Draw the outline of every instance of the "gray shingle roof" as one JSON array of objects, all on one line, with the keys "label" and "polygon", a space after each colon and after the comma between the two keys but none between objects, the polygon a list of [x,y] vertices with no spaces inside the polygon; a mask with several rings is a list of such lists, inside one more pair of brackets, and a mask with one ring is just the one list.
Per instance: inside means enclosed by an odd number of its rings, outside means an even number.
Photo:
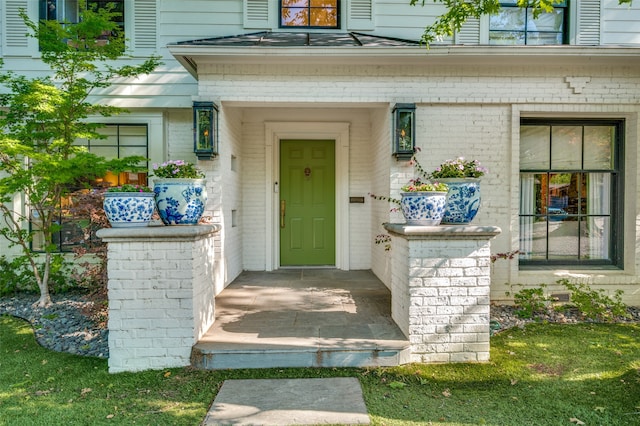
[{"label": "gray shingle roof", "polygon": [[172,45],[181,46],[227,46],[234,47],[249,46],[280,47],[337,47],[341,46],[354,47],[360,46],[368,47],[417,46],[421,44],[416,41],[351,32],[347,33],[317,33],[295,32],[274,32],[267,31],[261,32],[229,36],[179,42]]}]

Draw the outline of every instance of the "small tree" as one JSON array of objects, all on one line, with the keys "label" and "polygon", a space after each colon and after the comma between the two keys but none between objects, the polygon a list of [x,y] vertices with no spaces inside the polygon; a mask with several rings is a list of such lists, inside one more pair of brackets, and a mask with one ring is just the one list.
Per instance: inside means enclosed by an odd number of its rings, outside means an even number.
[{"label": "small tree", "polygon": [[[88,99],[93,90],[108,88],[116,78],[131,78],[152,72],[160,63],[158,57],[152,57],[136,65],[113,66],[114,62],[123,55],[125,44],[124,36],[117,25],[112,19],[115,15],[110,8],[91,10],[81,7],[79,23],[50,21],[32,22],[22,10],[21,15],[30,31],[29,36],[38,39],[43,63],[51,69],[51,74],[45,77],[28,78],[10,71],[0,73],[0,83],[7,91],[0,95],[0,208],[4,222],[0,226],[0,233],[13,245],[18,245],[31,267],[40,291],[39,306],[51,304],[48,282],[52,258],[57,249],[52,236],[61,229],[56,221],[62,215],[62,201],[74,190],[88,186],[97,178],[105,175],[107,171],[116,172],[138,170],[145,157],[133,157],[108,160],[90,153],[83,147],[73,144],[78,139],[103,139],[98,130],[102,125],[85,121],[90,116],[111,116],[125,110],[112,106],[89,103]],[[34,233],[28,225],[29,219],[44,238],[43,260],[31,250]],[[26,209],[12,209],[13,196],[23,194]]]},{"label": "small tree", "polygon": [[[500,9],[500,0],[433,0],[433,3],[440,3],[446,8],[445,12],[437,18],[435,22],[431,25],[426,27],[420,41],[427,45],[444,37],[449,37],[453,36],[454,32],[459,31],[464,23],[470,18],[479,18],[483,15],[492,14],[496,14]],[[520,7],[528,7],[532,10],[534,17],[538,17],[540,13],[545,13],[553,11],[555,5],[562,3],[565,0],[518,0],[516,4]],[[420,3],[423,7],[427,0],[410,0],[410,5],[413,6]],[[620,4],[631,4],[633,0],[618,0]]]}]

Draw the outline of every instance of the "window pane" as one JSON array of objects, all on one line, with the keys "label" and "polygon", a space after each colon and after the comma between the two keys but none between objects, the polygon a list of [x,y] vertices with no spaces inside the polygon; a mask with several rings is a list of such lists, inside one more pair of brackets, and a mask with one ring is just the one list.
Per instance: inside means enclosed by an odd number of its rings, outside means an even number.
[{"label": "window pane", "polygon": [[282,8],[282,17],[281,24],[284,26],[308,26],[309,22],[308,9],[304,8]]},{"label": "window pane", "polygon": [[516,30],[523,31],[525,27],[525,9],[517,7],[503,7],[497,15],[490,15],[490,30]]},{"label": "window pane", "polygon": [[90,152],[98,156],[103,157],[107,159],[113,159],[118,158],[118,149],[114,147],[96,147],[92,146],[90,150]]},{"label": "window pane", "polygon": [[282,6],[285,7],[305,7],[309,6],[309,1],[307,0],[282,0]]},{"label": "window pane", "polygon": [[520,244],[520,259],[539,260],[545,260],[547,251],[547,222],[539,218],[529,217],[522,217],[520,221],[520,237],[521,235]]},{"label": "window pane", "polygon": [[495,45],[525,45],[525,39],[524,32],[513,32],[491,31],[489,36],[490,44]]},{"label": "window pane", "polygon": [[581,169],[582,147],[582,126],[552,126],[552,148],[551,155],[552,157],[551,168],[558,170],[576,170]]},{"label": "window pane", "polygon": [[337,0],[311,0],[311,7],[328,8],[326,9],[333,8],[337,8]]},{"label": "window pane", "polygon": [[614,126],[584,126],[584,133],[585,144],[584,149],[584,165],[585,169],[600,169],[609,170],[613,169],[613,150],[615,130]]},{"label": "window pane", "polygon": [[336,9],[332,8],[321,8],[313,9],[312,7],[311,11],[310,26],[327,27],[333,27],[337,26],[337,16]]},{"label": "window pane", "polygon": [[129,146],[133,145],[144,146],[146,147],[147,143],[147,131],[146,126],[119,126],[119,136],[120,146],[125,145]]},{"label": "window pane", "polygon": [[526,45],[549,45],[562,44],[562,33],[546,33],[532,32],[528,32],[527,35]]},{"label": "window pane", "polygon": [[520,135],[521,139],[520,152],[520,166],[522,170],[537,169],[550,169],[550,164],[549,155],[550,151],[549,146],[549,126],[543,126],[528,125],[521,126]]},{"label": "window pane", "polygon": [[120,157],[137,156],[141,156],[146,157],[147,153],[146,147],[121,147],[120,150]]},{"label": "window pane", "polygon": [[521,189],[520,202],[520,210],[522,215],[531,215],[543,213],[542,204],[542,188],[543,184],[546,192],[546,186],[547,174],[534,174],[522,173],[520,181]]},{"label": "window pane", "polygon": [[586,217],[585,241],[585,248],[583,251],[583,256],[588,259],[607,260],[611,260],[609,255],[610,251],[609,247],[610,235],[609,235],[611,227],[610,218],[606,217]]},{"label": "window pane", "polygon": [[607,173],[586,173],[587,181],[586,185],[587,189],[586,201],[587,209],[586,214],[591,215],[610,215],[611,203],[611,175]]},{"label": "window pane", "polygon": [[575,218],[571,219],[568,218],[561,221],[548,221],[549,231],[548,239],[549,251],[549,259],[577,259],[579,254],[579,222]]},{"label": "window pane", "polygon": [[554,11],[550,13],[541,13],[536,20],[533,17],[533,12],[530,8],[527,14],[527,31],[550,32],[562,32],[563,28],[563,23],[564,9],[554,9]]},{"label": "window pane", "polygon": [[[549,196],[545,207],[548,207],[558,209],[562,209],[566,216],[571,190],[571,174],[549,174]],[[555,215],[562,214],[562,212],[557,211],[550,213]]]}]

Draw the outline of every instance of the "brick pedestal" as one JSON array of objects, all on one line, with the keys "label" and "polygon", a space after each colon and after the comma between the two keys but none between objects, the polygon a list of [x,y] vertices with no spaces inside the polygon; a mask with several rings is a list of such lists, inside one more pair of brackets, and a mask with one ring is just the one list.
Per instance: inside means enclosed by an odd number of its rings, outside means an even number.
[{"label": "brick pedestal", "polygon": [[196,226],[155,226],[135,228],[111,228],[98,231],[98,237],[108,243],[109,343],[109,372],[116,372],[186,366],[190,364],[190,355],[192,347],[214,322],[214,235],[220,230],[218,225],[200,225]]},{"label": "brick pedestal", "polygon": [[489,360],[490,282],[490,240],[501,232],[499,228],[491,226],[407,226],[403,224],[386,224],[385,228],[392,236],[392,274],[391,285],[393,318],[411,342],[411,362],[480,362]]}]

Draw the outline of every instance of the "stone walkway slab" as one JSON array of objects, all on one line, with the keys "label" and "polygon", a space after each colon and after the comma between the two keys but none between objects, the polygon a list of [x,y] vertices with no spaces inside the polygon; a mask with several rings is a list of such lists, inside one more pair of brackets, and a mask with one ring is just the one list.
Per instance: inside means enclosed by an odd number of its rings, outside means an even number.
[{"label": "stone walkway slab", "polygon": [[223,384],[202,424],[207,425],[293,425],[316,424],[369,424],[370,422],[359,381],[355,378],[319,378],[317,379],[270,379],[248,380],[226,380]]}]

